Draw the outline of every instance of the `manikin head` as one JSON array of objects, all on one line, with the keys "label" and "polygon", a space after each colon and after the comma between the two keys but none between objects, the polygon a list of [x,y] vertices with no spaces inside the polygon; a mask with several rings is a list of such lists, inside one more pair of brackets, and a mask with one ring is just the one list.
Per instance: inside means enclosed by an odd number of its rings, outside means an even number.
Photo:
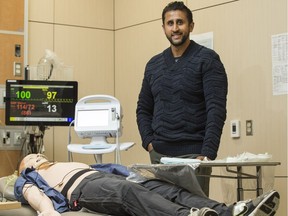
[{"label": "manikin head", "polygon": [[22,160],[19,166],[19,173],[21,173],[24,169],[29,168],[33,169],[32,168],[36,169],[44,163],[48,162],[48,158],[45,155],[41,154],[30,154],[26,156],[25,156]]}]

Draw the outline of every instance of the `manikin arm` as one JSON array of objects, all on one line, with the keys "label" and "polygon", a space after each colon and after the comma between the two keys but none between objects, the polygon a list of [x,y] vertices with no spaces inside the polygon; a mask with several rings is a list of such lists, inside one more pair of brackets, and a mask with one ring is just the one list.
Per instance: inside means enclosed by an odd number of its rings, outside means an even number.
[{"label": "manikin arm", "polygon": [[33,209],[35,209],[39,214],[37,215],[42,216],[60,216],[61,214],[56,211],[53,206],[53,204],[49,197],[46,196],[37,186],[30,184],[25,184],[23,188],[23,195],[25,199],[26,199]]}]

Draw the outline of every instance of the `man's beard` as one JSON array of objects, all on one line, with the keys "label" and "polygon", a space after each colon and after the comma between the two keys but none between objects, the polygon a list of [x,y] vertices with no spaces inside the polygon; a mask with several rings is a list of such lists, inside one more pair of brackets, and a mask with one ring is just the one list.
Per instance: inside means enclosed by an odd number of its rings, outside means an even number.
[{"label": "man's beard", "polygon": [[172,45],[176,47],[183,45],[185,43],[189,36],[189,34],[187,35],[188,34],[183,34],[183,36],[181,40],[180,41],[176,40],[178,41],[173,41],[172,37],[170,36],[168,36],[166,35],[167,38]]}]

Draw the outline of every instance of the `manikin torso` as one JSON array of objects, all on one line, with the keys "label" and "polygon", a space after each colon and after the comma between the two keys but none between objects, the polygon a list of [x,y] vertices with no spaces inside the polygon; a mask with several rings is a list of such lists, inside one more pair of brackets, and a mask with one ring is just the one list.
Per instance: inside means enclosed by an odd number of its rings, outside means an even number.
[{"label": "manikin torso", "polygon": [[[72,176],[78,172],[84,169],[88,169],[91,168],[87,165],[82,163],[74,162],[59,162],[55,163],[51,163],[50,165],[46,166],[41,166],[37,169],[36,170],[46,181],[49,185],[51,187],[52,187],[58,191],[61,192],[61,191]],[[78,177],[73,184],[69,189],[67,193],[67,197],[69,200],[73,191],[77,186],[84,178],[92,173],[97,171],[91,169],[91,171],[85,173]]]}]

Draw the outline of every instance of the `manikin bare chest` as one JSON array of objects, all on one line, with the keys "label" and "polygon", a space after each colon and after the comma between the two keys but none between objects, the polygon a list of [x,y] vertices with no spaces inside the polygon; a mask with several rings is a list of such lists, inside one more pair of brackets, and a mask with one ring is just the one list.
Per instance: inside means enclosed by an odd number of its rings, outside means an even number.
[{"label": "manikin bare chest", "polygon": [[[84,169],[89,169],[89,166],[85,164],[81,163],[74,162],[64,163],[58,163],[58,162],[46,168],[42,168],[38,170],[39,173],[43,178],[49,185],[51,187],[61,192],[61,191],[66,184],[73,175],[80,171]],[[96,172],[91,170],[91,172],[86,173],[80,176],[75,182],[70,189],[74,189],[80,182],[80,181],[92,172]]]}]

